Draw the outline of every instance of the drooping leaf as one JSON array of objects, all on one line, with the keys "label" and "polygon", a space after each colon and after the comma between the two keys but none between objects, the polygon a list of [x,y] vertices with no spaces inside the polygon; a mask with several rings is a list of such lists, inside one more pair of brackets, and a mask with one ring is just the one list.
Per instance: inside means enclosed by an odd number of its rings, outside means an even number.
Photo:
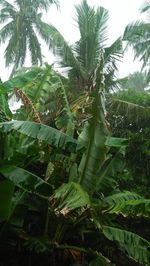
[{"label": "drooping leaf", "polygon": [[[117,196],[115,199],[116,203],[115,201],[111,206],[111,203],[106,211],[107,212],[111,214],[115,213],[116,214],[122,214],[125,216],[134,216],[132,217],[139,216],[150,217],[150,200],[148,199],[138,198],[132,199],[132,196],[131,199],[126,200],[120,199],[117,203]],[[108,202],[111,197],[110,198],[109,197]],[[133,194],[135,193],[130,193]],[[107,202],[107,197],[106,200]]]},{"label": "drooping leaf", "polygon": [[150,244],[148,241],[134,233],[132,233],[128,231],[112,227],[107,226],[103,226],[102,230],[104,234],[109,240],[116,241],[121,245],[121,247],[125,249],[129,256],[133,258],[135,260],[146,265],[149,265],[150,259],[150,252],[149,250]]},{"label": "drooping leaf", "polygon": [[77,208],[82,208],[80,207],[86,206],[90,204],[90,199],[87,193],[87,192],[84,191],[80,185],[80,184],[73,182],[69,182],[68,184],[64,184],[55,191],[54,198],[58,200],[58,203],[57,208],[61,214],[62,212],[63,214],[63,210],[67,210],[67,212],[68,212]]},{"label": "drooping leaf", "polygon": [[52,191],[52,187],[46,182],[42,179],[36,175],[21,168],[13,166],[6,166],[4,167],[0,167],[0,172],[3,176],[9,180],[14,184],[22,189],[31,193],[35,193],[43,197],[47,197],[51,195]]},{"label": "drooping leaf", "polygon": [[142,197],[136,193],[128,191],[124,192],[122,192],[111,195],[112,196],[105,197],[104,202],[105,203],[111,206],[111,205],[121,203],[123,202],[124,203],[131,200],[131,201],[133,200],[137,200],[142,199]]},{"label": "drooping leaf", "polygon": [[58,148],[70,150],[68,151],[75,151],[77,145],[77,141],[71,137],[54,128],[41,124],[33,122],[27,121],[10,121],[12,122],[8,122],[0,123],[0,131],[7,133],[13,130],[17,130],[16,131],[32,138],[44,141],[49,144],[53,145]]},{"label": "drooping leaf", "polygon": [[26,72],[27,73],[20,74],[13,78],[3,83],[3,85],[7,91],[11,91],[14,88],[21,88],[27,85],[28,84],[32,81],[33,81],[35,77],[39,74],[40,70],[40,68],[33,68],[33,69]]}]

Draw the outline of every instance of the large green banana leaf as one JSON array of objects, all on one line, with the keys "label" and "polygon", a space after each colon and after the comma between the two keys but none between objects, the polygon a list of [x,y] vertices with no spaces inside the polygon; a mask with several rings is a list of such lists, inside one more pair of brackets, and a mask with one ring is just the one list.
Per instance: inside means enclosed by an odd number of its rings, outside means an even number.
[{"label": "large green banana leaf", "polygon": [[104,198],[103,202],[105,203],[103,204],[106,204],[110,206],[122,203],[125,203],[132,200],[139,200],[144,199],[141,196],[136,193],[128,191],[124,191],[126,192],[122,192],[114,194],[110,196]]},{"label": "large green banana leaf", "polygon": [[21,74],[19,74],[15,77],[3,83],[4,88],[5,86],[5,91],[9,92],[13,90],[15,88],[21,88],[25,86],[31,82],[32,81],[33,81],[36,76],[40,73],[41,69],[37,67],[38,68],[33,68]]},{"label": "large green banana leaf", "polygon": [[0,123],[0,131],[7,133],[13,130],[35,139],[37,139],[41,141],[45,141],[45,142],[58,148],[65,149],[66,149],[72,152],[76,150],[77,142],[75,139],[69,136],[54,128],[50,127],[49,126],[33,122],[27,121],[10,121],[12,122],[8,122]]},{"label": "large green banana leaf", "polygon": [[80,185],[80,184],[74,182],[70,182],[66,184],[64,184],[55,191],[54,198],[58,201],[57,208],[59,211],[63,213],[63,209],[67,210],[68,212],[77,208],[81,208],[82,207],[90,204],[90,199],[88,193],[84,191]]},{"label": "large green banana leaf", "polygon": [[[112,213],[118,214],[122,213],[123,215],[132,216],[144,216],[150,218],[150,200],[148,199],[144,199],[140,197],[138,198],[134,198],[134,193],[132,193],[131,194],[129,198],[130,199],[125,198],[123,194],[125,193],[118,193],[123,195],[116,195],[118,194],[109,197],[105,199],[109,206],[107,210],[106,211],[107,213],[114,214]],[[132,199],[132,194],[133,194],[133,198]],[[127,195],[129,193],[128,191]],[[110,203],[111,201],[111,205]],[[120,196],[122,197],[119,197]],[[120,200],[117,200],[118,199]]]},{"label": "large green banana leaf", "polygon": [[35,193],[43,197],[48,197],[51,195],[52,191],[52,187],[46,182],[42,179],[36,175],[32,174],[32,173],[25,170],[21,168],[13,166],[8,166],[10,165],[4,167],[0,167],[0,173],[6,178],[12,182],[12,183],[26,191],[31,193]]},{"label": "large green banana leaf", "polygon": [[117,241],[123,249],[125,249],[129,256],[133,258],[135,260],[141,263],[145,263],[145,265],[150,265],[150,253],[149,249],[150,247],[150,243],[146,240],[134,233],[132,233],[128,231],[112,227],[107,226],[103,226],[102,229],[102,230],[104,234],[108,239],[113,241]]}]

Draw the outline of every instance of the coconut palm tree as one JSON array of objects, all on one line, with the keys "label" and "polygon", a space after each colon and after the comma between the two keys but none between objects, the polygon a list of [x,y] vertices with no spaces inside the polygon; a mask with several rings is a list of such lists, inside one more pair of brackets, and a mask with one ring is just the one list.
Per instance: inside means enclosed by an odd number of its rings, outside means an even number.
[{"label": "coconut palm tree", "polygon": [[[135,21],[127,26],[125,30],[123,39],[128,42],[128,46],[132,46],[134,50],[135,54],[135,58],[141,59],[139,60],[143,62],[143,67],[148,66],[149,66],[150,62],[150,22],[140,21]],[[142,7],[140,11],[141,11],[141,13],[148,13],[150,9],[150,1],[146,1]]]},{"label": "coconut palm tree", "polygon": [[72,45],[69,44],[55,27],[51,27],[51,31],[50,35],[51,39],[50,48],[53,43],[53,48],[55,53],[60,59],[59,63],[64,67],[69,67],[69,77],[71,82],[75,87],[83,90],[87,90],[91,87],[95,69],[99,61],[100,55],[103,50],[104,55],[105,77],[106,87],[110,86],[110,81],[114,75],[117,68],[116,63],[116,59],[120,58],[122,54],[122,46],[120,38],[115,41],[111,46],[107,47],[107,30],[108,12],[104,7],[99,7],[96,9],[88,5],[86,0],[82,0],[81,4],[75,6],[76,12],[76,21],[80,34],[80,39]]},{"label": "coconut palm tree", "polygon": [[149,82],[148,78],[149,78],[146,72],[141,72],[137,71],[133,73],[126,77],[123,77],[125,78],[119,80],[120,86],[122,91],[123,90],[127,90],[125,91],[129,90],[135,92],[144,92],[144,91],[149,89]]},{"label": "coconut palm tree", "polygon": [[47,10],[50,4],[53,3],[58,4],[57,0],[34,0],[36,1],[30,0],[17,0],[12,4],[4,0],[4,1],[0,0],[1,7],[0,18],[0,22],[3,26],[0,32],[0,43],[5,43],[8,39],[8,43],[6,48],[5,53],[6,66],[13,64],[13,67],[11,77],[19,67],[23,66],[26,56],[28,49],[31,57],[32,64],[42,64],[42,57],[41,46],[37,35],[37,31],[42,38],[46,41],[48,40],[48,35],[47,31],[48,25],[41,20],[42,14],[38,12],[41,8]]}]

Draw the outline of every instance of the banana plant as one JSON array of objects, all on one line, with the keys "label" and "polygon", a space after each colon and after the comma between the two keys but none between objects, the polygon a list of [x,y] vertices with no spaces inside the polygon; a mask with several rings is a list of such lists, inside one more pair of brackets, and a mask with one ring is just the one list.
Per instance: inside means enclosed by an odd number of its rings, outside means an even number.
[{"label": "banana plant", "polygon": [[[96,233],[99,239],[114,241],[118,244],[118,249],[123,250],[133,259],[145,265],[149,265],[149,242],[141,237],[122,228],[116,221],[117,217],[122,214],[127,216],[140,215],[149,216],[149,201],[134,193],[126,192],[121,192],[117,187],[116,177],[117,173],[116,164],[120,158],[124,153],[124,149],[127,140],[112,138],[109,125],[106,119],[105,98],[105,86],[103,76],[103,56],[100,61],[97,67],[94,80],[88,95],[91,105],[88,106],[89,115],[84,127],[78,140],[54,128],[38,123],[30,121],[17,121],[1,122],[0,129],[1,134],[8,135],[12,132],[20,133],[28,138],[34,139],[52,146],[53,148],[49,157],[51,161],[48,178],[37,175],[11,163],[10,159],[1,161],[0,172],[4,181],[0,182],[1,190],[5,191],[9,191],[9,198],[6,202],[5,193],[1,194],[5,203],[2,210],[2,221],[6,221],[1,231],[2,240],[9,224],[16,226],[18,219],[17,209],[24,205],[27,210],[21,214],[23,221],[20,225],[23,229],[23,224],[27,224],[26,212],[33,208],[25,199],[30,198],[34,203],[34,212],[39,216],[39,223],[45,224],[42,227],[42,237],[38,237],[35,232],[33,236],[31,231],[26,232],[21,238],[23,243],[28,250],[36,250],[38,252],[54,250],[62,250],[70,254],[76,260],[83,253],[82,262],[85,257],[90,261],[90,265],[113,265],[107,257],[103,255],[103,246],[92,248],[92,243],[88,243],[89,247],[85,247],[85,239],[89,238],[89,235]],[[65,158],[70,156],[70,163],[66,166],[70,169],[65,172],[66,177],[57,189],[51,182],[51,178],[54,174],[54,179],[57,177],[54,168],[53,153],[59,155],[60,149]],[[105,196],[104,188],[112,185],[112,189],[110,195]],[[14,187],[17,191],[22,193],[20,198],[13,204],[14,199],[16,199]],[[110,155],[111,146],[116,150],[115,156],[111,158]],[[70,244],[75,241],[74,231],[75,229],[78,239],[78,243],[74,245]],[[38,212],[39,200],[42,207],[41,213]],[[36,205],[33,199],[36,197]],[[20,239],[20,232],[18,232],[19,237]],[[89,259],[89,254],[92,259]]]}]

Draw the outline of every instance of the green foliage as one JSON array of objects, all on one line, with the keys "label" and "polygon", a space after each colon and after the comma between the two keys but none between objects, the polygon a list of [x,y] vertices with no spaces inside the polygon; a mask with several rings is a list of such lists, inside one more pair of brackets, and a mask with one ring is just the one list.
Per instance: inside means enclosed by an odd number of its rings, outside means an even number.
[{"label": "green foliage", "polygon": [[14,130],[27,136],[32,138],[37,139],[41,141],[44,141],[49,144],[53,145],[58,148],[67,149],[70,151],[75,151],[77,144],[76,140],[56,129],[45,125],[33,122],[27,121],[12,121],[10,122],[5,122],[0,124],[0,129],[1,131],[6,133],[11,131]]},{"label": "green foliage", "polygon": [[150,242],[149,244],[149,242],[133,233],[123,230],[116,228],[105,226],[103,226],[103,232],[108,239],[111,240],[119,242],[122,247],[125,248],[125,249],[129,255],[130,256],[141,263],[149,264],[150,254],[149,250],[148,250]]},{"label": "green foliage", "polygon": [[10,214],[11,206],[11,202],[14,191],[14,185],[11,181],[7,180],[3,179],[5,180],[0,180],[0,204],[1,202],[0,207],[0,222],[7,220]]},{"label": "green foliage", "polygon": [[47,33],[44,29],[45,24],[49,28],[51,27],[41,20],[41,13],[39,13],[39,9],[43,9],[47,10],[49,5],[53,3],[57,4],[59,2],[54,0],[49,1],[45,0],[41,0],[31,1],[33,0],[22,1],[18,0],[11,4],[5,0],[0,2],[1,6],[1,10],[0,21],[1,24],[5,23],[0,32],[0,43],[4,43],[8,40],[7,46],[5,50],[5,54],[6,66],[13,64],[13,68],[12,71],[11,76],[13,76],[18,68],[24,65],[26,57],[27,51],[31,52],[30,53],[31,59],[33,65],[42,64],[42,57],[41,46],[37,36],[37,30],[39,34],[46,42],[49,37]]},{"label": "green foliage", "polygon": [[93,84],[93,80],[95,69],[99,61],[101,56],[101,52],[104,52],[104,74],[106,82],[106,88],[108,92],[112,86],[114,75],[117,69],[117,61],[122,55],[122,43],[120,38],[118,39],[109,47],[106,46],[107,34],[107,30],[108,12],[104,7],[99,7],[96,9],[88,4],[86,0],[83,0],[80,4],[76,6],[76,22],[79,29],[80,34],[80,38],[77,42],[70,46],[61,34],[55,27],[52,27],[50,32],[51,42],[50,46],[54,49],[55,54],[60,57],[60,63],[62,67],[69,67],[69,72],[70,86],[78,90],[84,91],[88,91]]},{"label": "green foliage", "polygon": [[[110,213],[114,213],[118,214],[121,213],[121,214],[135,217],[136,216],[142,216],[149,217],[150,215],[150,200],[144,199],[136,199],[124,200],[124,198],[123,198],[121,203],[121,201],[117,203],[114,202],[113,205],[111,205],[110,209],[107,210],[109,214]],[[134,194],[135,193],[131,193],[133,197]],[[114,199],[114,194],[112,198]],[[118,196],[118,194],[116,198],[117,200]]]},{"label": "green foliage", "polygon": [[134,92],[143,92],[149,88],[149,84],[148,77],[146,72],[134,72],[134,73],[129,75],[129,76],[124,78],[120,80],[120,83],[121,89],[125,90],[129,90],[131,94],[132,90]]},{"label": "green foliage", "polygon": [[12,92],[14,88],[21,88],[30,84],[39,73],[40,72],[40,68],[36,67],[34,67],[30,69],[25,69],[27,70],[23,73],[20,73],[15,77],[11,79],[10,79],[3,83],[4,89],[5,87],[6,92]]},{"label": "green foliage", "polygon": [[[0,209],[2,214],[0,228],[0,240],[7,250],[17,250],[17,246],[25,255],[30,255],[30,266],[34,254],[47,255],[48,260],[55,263],[61,254],[61,264],[83,263],[87,260],[90,266],[105,265],[103,266],[113,265],[117,262],[113,255],[113,250],[123,253],[123,260],[127,255],[137,262],[149,265],[150,254],[149,249],[149,241],[134,232],[130,232],[130,226],[126,226],[129,218],[136,223],[138,217],[144,217],[149,218],[150,212],[150,205],[149,200],[133,191],[125,191],[125,187],[120,185],[131,171],[126,169],[124,160],[128,143],[128,134],[124,133],[112,137],[109,123],[106,119],[109,115],[106,111],[106,92],[117,83],[113,80],[117,68],[116,61],[121,55],[121,38],[114,42],[110,47],[106,47],[106,35],[108,12],[103,8],[94,9],[89,6],[86,0],[82,1],[80,5],[76,7],[77,21],[81,35],[79,41],[70,47],[63,37],[53,26],[49,26],[41,21],[41,15],[37,13],[40,8],[47,10],[49,3],[56,1],[34,1],[28,0],[29,5],[26,12],[31,8],[30,12],[31,20],[27,28],[30,39],[29,47],[40,53],[32,52],[32,61],[41,61],[40,51],[36,45],[36,37],[31,29],[34,18],[37,31],[63,60],[63,65],[71,67],[69,74],[69,82],[58,74],[47,64],[42,68],[35,67],[30,69],[24,69],[13,78],[1,85],[0,95],[2,100],[2,112],[5,122],[0,122],[0,134],[2,145],[0,161],[0,171],[2,179],[0,183],[0,198],[5,203]],[[129,105],[124,95],[120,93],[115,101],[113,93],[110,98],[112,102],[117,102],[120,116],[124,123],[130,124],[128,115],[124,120],[120,109],[137,112],[145,125],[149,120],[149,96],[136,95]],[[14,90],[17,97],[22,100],[24,106],[15,114],[15,118],[23,117],[27,121],[17,120],[7,121],[7,117],[11,118],[8,108],[8,94]],[[68,90],[68,85],[72,79],[76,82],[71,87],[81,88],[85,92],[70,105],[70,101],[74,98]],[[24,10],[25,2],[17,0],[20,10]],[[6,9],[13,12],[15,19],[16,12],[9,3]],[[17,21],[19,31],[24,20],[19,17]],[[18,64],[23,64],[23,59],[18,53]],[[143,144],[143,151],[149,156],[148,150]],[[54,114],[53,119],[46,121],[50,116],[50,112]],[[139,107],[138,103],[145,98],[144,104]],[[12,45],[13,56],[8,59],[16,60]],[[55,124],[59,129],[44,124]],[[0,18],[3,20],[5,14],[1,14]],[[115,106],[111,103],[112,113]],[[30,6],[34,4],[35,10]],[[36,118],[38,123],[33,122]],[[134,127],[136,123],[132,122]]]},{"label": "green foliage", "polygon": [[86,206],[90,204],[90,200],[89,196],[82,188],[78,183],[70,182],[68,184],[64,184],[56,190],[54,195],[54,199],[57,199],[58,203],[57,210],[61,213],[65,212],[67,213],[74,209],[79,208]]},{"label": "green foliage", "polygon": [[[150,98],[148,92],[136,92],[130,88],[130,91],[122,91],[113,96],[120,101],[120,107],[116,111],[117,103],[111,105],[112,109],[109,115],[109,122],[111,123],[114,135],[120,137],[124,136],[125,138],[129,138],[128,146],[126,150],[126,165],[127,169],[124,174],[120,182],[124,188],[128,190],[129,188],[140,194],[143,193],[147,197],[149,197],[149,191],[146,189],[149,185],[149,156],[149,137],[150,133],[149,128],[149,118]],[[136,108],[132,107],[127,111],[122,105],[122,100],[127,103],[129,102],[136,105]],[[141,110],[140,111],[139,106],[141,106]]]},{"label": "green foliage", "polygon": [[[127,26],[124,33],[123,40],[127,41],[128,46],[132,46],[134,50],[135,54],[135,58],[136,58],[140,59],[143,63],[143,67],[148,66],[149,66],[149,26],[150,26],[149,22],[137,21],[127,25]],[[149,5],[150,7],[149,1],[145,1],[145,3],[141,9],[141,13],[145,12],[149,12]]]},{"label": "green foliage", "polygon": [[11,181],[17,186],[23,189],[28,192],[37,194],[43,197],[47,197],[51,194],[52,188],[51,186],[39,177],[33,174],[32,173],[18,167],[12,166],[8,166],[6,167],[0,167],[0,173],[5,177]]},{"label": "green foliage", "polygon": [[27,250],[34,251],[38,254],[39,253],[47,253],[51,247],[51,244],[48,238],[44,237],[30,237],[24,244],[24,246]]}]

